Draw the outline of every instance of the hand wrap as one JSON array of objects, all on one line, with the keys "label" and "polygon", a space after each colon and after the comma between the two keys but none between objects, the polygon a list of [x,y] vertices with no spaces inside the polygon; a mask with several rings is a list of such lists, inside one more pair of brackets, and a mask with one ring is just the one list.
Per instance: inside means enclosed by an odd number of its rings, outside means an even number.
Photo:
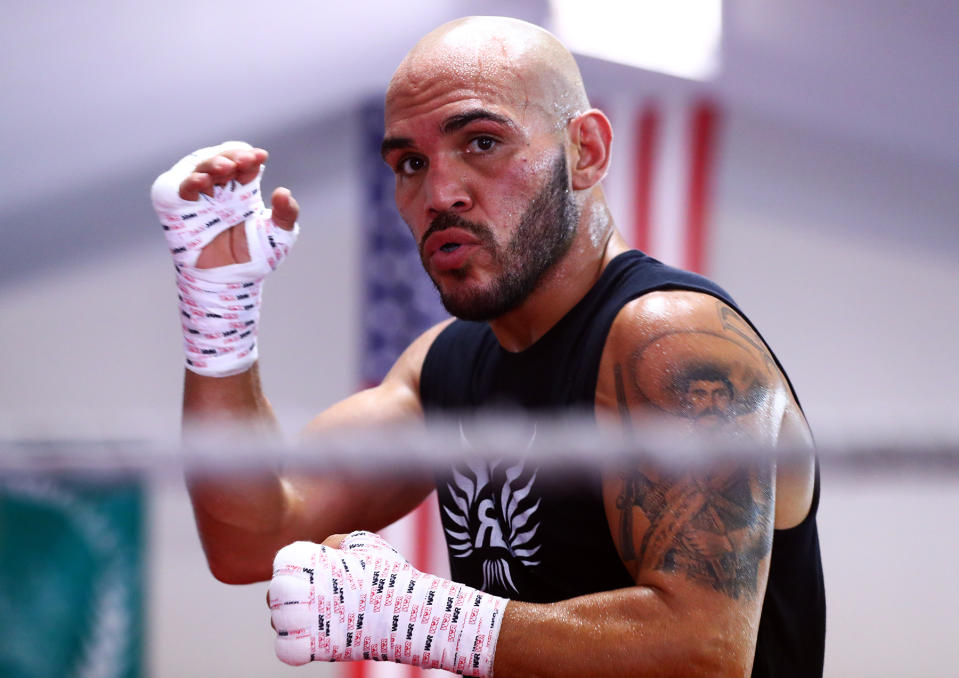
[{"label": "hand wrap", "polygon": [[274,572],[269,594],[272,621],[277,634],[275,646],[277,656],[287,664],[298,665],[313,661],[344,661],[366,659],[396,662],[473,676],[491,676],[496,643],[507,600],[436,576],[417,571],[380,536],[367,532],[352,532],[337,549],[308,542],[296,542],[279,550],[274,561]]},{"label": "hand wrap", "polygon": [[[291,232],[275,226],[269,209],[265,208],[260,189],[263,166],[257,177],[245,185],[232,181],[224,186],[216,186],[212,197],[202,193],[195,202],[179,198],[179,185],[192,174],[199,163],[227,150],[253,148],[243,142],[227,142],[218,146],[201,149],[183,158],[155,181],[151,190],[152,203],[162,225],[174,259],[187,368],[201,375],[222,377],[246,371],[257,359],[256,341],[262,285],[265,276],[277,267],[295,242],[300,228],[297,224]],[[250,262],[203,269],[195,267],[200,251],[222,232],[244,221]]]}]

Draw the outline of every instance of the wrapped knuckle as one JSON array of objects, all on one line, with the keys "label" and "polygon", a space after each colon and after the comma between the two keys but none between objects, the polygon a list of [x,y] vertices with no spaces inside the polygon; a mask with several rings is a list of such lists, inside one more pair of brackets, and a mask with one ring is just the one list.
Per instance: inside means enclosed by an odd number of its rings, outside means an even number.
[{"label": "wrapped knuckle", "polygon": [[[233,165],[233,161],[218,154],[252,150],[245,142],[227,142],[219,146],[201,149],[184,158],[158,177],[151,188],[151,198],[176,266],[187,369],[208,376],[229,376],[249,369],[257,358],[256,339],[263,279],[289,254],[298,234],[298,226],[289,231],[277,227],[263,201],[260,184],[265,167],[261,164],[252,179],[244,184],[234,179],[214,187],[210,175],[196,172],[199,163],[218,161]],[[200,253],[223,232],[240,224],[244,227],[249,255],[249,262],[201,269],[196,266]],[[185,200],[183,192],[212,188],[212,196],[201,192],[195,200]]]},{"label": "wrapped knuckle", "polygon": [[278,658],[294,666],[311,661],[374,659],[444,669],[468,675],[490,675],[500,621],[506,601],[454,582],[417,571],[377,534],[361,531],[348,534],[339,549],[309,543],[305,559],[302,543],[292,544],[278,552],[278,562],[284,564],[292,560],[299,569],[295,572],[281,568],[276,571],[270,589],[271,620],[277,633],[275,647]]}]

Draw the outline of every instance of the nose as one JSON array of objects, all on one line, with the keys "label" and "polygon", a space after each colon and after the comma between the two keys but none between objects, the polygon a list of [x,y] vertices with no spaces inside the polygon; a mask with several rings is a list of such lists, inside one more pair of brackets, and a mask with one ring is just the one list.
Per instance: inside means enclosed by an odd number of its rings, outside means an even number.
[{"label": "nose", "polygon": [[425,186],[426,208],[431,218],[441,213],[450,212],[462,213],[468,211],[472,206],[472,199],[468,182],[461,167],[457,167],[455,163],[441,161],[433,161],[427,171]]}]

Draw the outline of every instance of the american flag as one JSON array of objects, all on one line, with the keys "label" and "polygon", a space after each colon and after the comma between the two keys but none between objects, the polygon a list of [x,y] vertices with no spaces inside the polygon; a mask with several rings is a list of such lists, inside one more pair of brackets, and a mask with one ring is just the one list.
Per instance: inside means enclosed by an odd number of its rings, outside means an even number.
[{"label": "american flag", "polygon": [[[712,174],[715,163],[719,116],[717,106],[709,100],[648,99],[613,102],[605,109],[614,124],[615,136],[613,162],[604,186],[619,229],[632,245],[669,264],[700,272],[707,270],[708,223]],[[427,328],[447,317],[436,292],[421,267],[415,244],[394,205],[392,172],[381,161],[379,150],[383,132],[383,105],[379,99],[362,107],[363,256],[364,262],[362,321],[361,383],[365,387],[378,384],[407,345]],[[383,535],[420,570],[448,577],[449,569],[435,497],[431,495],[414,513],[384,530]],[[341,667],[342,675],[354,678],[380,678],[421,675],[420,669],[381,662],[355,662]]]},{"label": "american flag", "polygon": [[633,246],[668,264],[704,274],[708,270],[709,222],[713,176],[718,145],[720,116],[718,104],[708,98],[663,96],[644,99],[611,102],[606,109],[614,127],[614,147],[612,164],[605,185],[610,208],[620,230]]},{"label": "american flag", "polygon": [[383,136],[383,104],[379,102],[365,105],[362,112],[362,212],[364,216],[362,245],[363,267],[361,379],[363,387],[375,386],[381,381],[400,354],[419,334],[448,316],[439,301],[439,297],[422,268],[415,244],[407,227],[398,214],[393,197],[394,183],[393,174],[380,157],[380,146]]}]

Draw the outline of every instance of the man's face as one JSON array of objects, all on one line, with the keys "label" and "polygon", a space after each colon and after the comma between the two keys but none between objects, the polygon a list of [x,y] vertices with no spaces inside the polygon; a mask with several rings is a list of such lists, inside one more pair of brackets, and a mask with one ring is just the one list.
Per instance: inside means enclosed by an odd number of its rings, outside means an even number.
[{"label": "man's face", "polygon": [[396,174],[396,203],[417,242],[424,267],[436,286],[449,313],[462,318],[478,320],[493,319],[520,305],[546,273],[568,250],[576,231],[578,216],[569,187],[566,159],[560,134],[543,113],[529,103],[519,110],[505,102],[513,92],[490,85],[465,85],[438,77],[434,82],[394,92],[388,102],[383,157]]},{"label": "man's face", "polygon": [[731,403],[731,396],[728,386],[722,381],[701,379],[690,381],[685,394],[687,411],[691,417],[704,423],[717,424],[721,423],[727,419]]}]

